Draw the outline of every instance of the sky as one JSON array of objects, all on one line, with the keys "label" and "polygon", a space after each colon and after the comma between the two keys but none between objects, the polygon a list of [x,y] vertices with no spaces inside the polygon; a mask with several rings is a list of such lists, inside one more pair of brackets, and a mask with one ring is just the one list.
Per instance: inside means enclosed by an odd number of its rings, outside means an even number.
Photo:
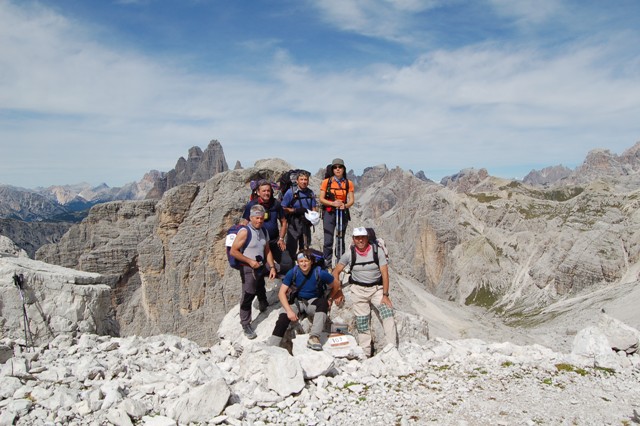
[{"label": "sky", "polygon": [[193,145],[205,149],[213,138],[221,143],[229,166],[251,167],[259,159],[282,158],[293,166],[315,172],[338,156],[358,175],[367,167],[383,164],[425,174],[436,182],[465,168],[485,168],[494,176],[522,178],[531,170],[561,164],[574,169],[592,149],[607,149],[619,155],[640,140],[640,3],[636,0],[323,0],[0,0],[0,184],[29,188],[85,182],[115,187],[139,180],[150,170],[170,171]]}]

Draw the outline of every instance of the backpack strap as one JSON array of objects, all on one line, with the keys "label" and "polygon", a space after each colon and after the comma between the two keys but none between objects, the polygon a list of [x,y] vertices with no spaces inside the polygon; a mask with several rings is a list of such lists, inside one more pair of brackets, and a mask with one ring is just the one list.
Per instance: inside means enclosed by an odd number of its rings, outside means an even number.
[{"label": "backpack strap", "polygon": [[321,268],[320,266],[315,266],[314,269],[315,276],[317,288],[317,291],[319,295],[319,297],[321,297],[325,295],[326,287],[325,283],[322,282],[320,278]]},{"label": "backpack strap", "polygon": [[242,247],[241,253],[245,253],[244,252],[250,243],[252,238],[252,233],[248,226],[244,225],[242,225],[238,231],[239,232],[241,231],[239,230],[245,229],[247,232],[247,236],[244,243]]},{"label": "backpack strap", "polygon": [[[374,263],[379,267],[380,265],[379,260],[378,247],[377,243],[373,242],[369,244],[372,246],[373,254],[373,261],[361,262],[357,263],[359,265],[365,265],[369,264]],[[351,248],[351,258],[350,269],[353,270],[354,265],[356,265],[356,254],[355,245],[351,245],[350,250]]]},{"label": "backpack strap", "polygon": [[[308,275],[303,275],[303,279],[299,286],[296,285],[297,271],[299,271],[299,266],[298,268],[297,264],[294,270],[293,284],[297,286],[297,287],[296,296],[297,298],[297,295],[304,287],[311,275],[311,273]],[[316,278],[317,280],[317,276],[316,274]]]}]

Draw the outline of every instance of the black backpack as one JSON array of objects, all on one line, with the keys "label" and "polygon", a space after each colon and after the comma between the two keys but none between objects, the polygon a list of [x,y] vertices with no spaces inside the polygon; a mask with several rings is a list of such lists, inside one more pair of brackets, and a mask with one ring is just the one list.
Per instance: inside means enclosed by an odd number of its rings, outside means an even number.
[{"label": "black backpack", "polygon": [[324,178],[325,179],[329,178],[333,176],[333,166],[332,164],[328,164],[325,171]]},{"label": "black backpack", "polygon": [[292,169],[283,173],[278,180],[278,185],[280,193],[278,198],[280,202],[287,191],[292,188],[294,193],[294,199],[297,191],[297,180],[299,173],[304,172],[310,175],[308,172],[302,169]]}]

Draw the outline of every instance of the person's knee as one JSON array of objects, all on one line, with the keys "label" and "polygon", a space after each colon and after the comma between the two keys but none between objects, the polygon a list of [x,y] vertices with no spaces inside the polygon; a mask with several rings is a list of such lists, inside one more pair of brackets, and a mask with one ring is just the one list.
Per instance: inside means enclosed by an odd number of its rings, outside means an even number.
[{"label": "person's knee", "polygon": [[272,335],[282,338],[284,335],[290,323],[290,321],[286,313],[282,312],[279,316],[276,322]]},{"label": "person's knee", "polygon": [[357,316],[355,317],[356,321],[356,328],[359,333],[364,333],[369,331],[369,316]]},{"label": "person's knee", "polygon": [[255,294],[250,294],[252,293],[245,292],[243,296],[242,301],[240,306],[241,310],[251,310],[251,306],[254,298],[255,298]]},{"label": "person's knee", "polygon": [[326,298],[322,297],[323,298],[317,298],[312,304],[316,307],[315,311],[317,312],[328,313],[329,308],[328,301]]},{"label": "person's knee", "polygon": [[383,304],[379,306],[378,310],[380,314],[381,319],[385,319],[388,318],[393,317],[393,309]]}]

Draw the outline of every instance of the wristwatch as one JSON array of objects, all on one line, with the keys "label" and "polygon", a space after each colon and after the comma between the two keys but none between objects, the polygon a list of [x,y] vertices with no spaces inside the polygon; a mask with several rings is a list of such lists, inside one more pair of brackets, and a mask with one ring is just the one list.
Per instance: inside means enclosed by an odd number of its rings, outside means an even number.
[{"label": "wristwatch", "polygon": [[383,293],[383,296],[389,297],[389,293]]}]

